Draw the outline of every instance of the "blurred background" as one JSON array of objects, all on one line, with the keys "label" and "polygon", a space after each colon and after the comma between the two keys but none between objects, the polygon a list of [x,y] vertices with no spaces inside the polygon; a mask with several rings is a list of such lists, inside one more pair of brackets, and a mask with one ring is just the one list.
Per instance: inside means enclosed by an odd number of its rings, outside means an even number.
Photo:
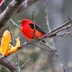
[{"label": "blurred background", "polygon": [[[19,63],[20,66],[25,63],[25,62],[31,58],[32,58],[32,61],[27,64],[20,69],[24,72],[64,72],[61,65],[60,60],[63,64],[64,63],[66,70],[66,72],[72,72],[72,36],[67,36],[67,35],[63,37],[55,37],[52,39],[48,39],[46,40],[48,44],[52,45],[57,48],[59,56],[60,57],[55,57],[57,56],[52,57],[53,55],[48,53],[48,52],[41,49],[35,46],[31,45],[29,45],[17,52],[18,60],[15,53],[11,56],[7,58],[12,61],[16,63],[20,62]],[[55,27],[56,28],[62,24],[64,23],[68,16],[69,17],[72,19],[72,0],[40,0],[38,1],[29,7],[23,10],[23,8],[21,11],[17,12],[16,13],[12,18],[15,22],[16,23],[19,25],[21,25],[16,21],[26,18],[33,20],[32,17],[33,11],[34,13],[34,19],[36,23],[37,23],[47,32],[51,29],[52,31]],[[14,40],[19,36],[22,44],[23,43],[26,41],[26,40],[22,34],[21,34],[19,29],[9,21],[7,23],[9,26],[12,33],[12,40],[15,42]],[[6,7],[8,4],[8,2],[4,4],[3,8],[0,8],[0,13],[2,13],[2,12]],[[7,72],[2,70],[4,70],[4,67],[1,66],[0,72]],[[10,2],[12,0],[5,0]],[[48,18],[48,22],[47,23],[46,18]],[[7,29],[7,28],[8,27],[4,28]],[[47,12],[45,11],[48,10]],[[17,60],[19,61],[17,62],[17,61]]]}]

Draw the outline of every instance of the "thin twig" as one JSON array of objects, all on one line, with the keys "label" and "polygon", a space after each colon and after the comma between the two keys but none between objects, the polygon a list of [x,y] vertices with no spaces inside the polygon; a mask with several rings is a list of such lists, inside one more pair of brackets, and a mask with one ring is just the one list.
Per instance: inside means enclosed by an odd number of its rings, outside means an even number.
[{"label": "thin twig", "polygon": [[20,29],[20,27],[11,17],[10,22],[10,23],[14,25],[15,26]]},{"label": "thin twig", "polygon": [[72,33],[72,32],[65,32],[65,33],[57,35],[57,37],[62,37],[66,35],[70,35],[71,37]]},{"label": "thin twig", "polygon": [[17,61],[16,62],[16,66],[18,67],[18,71],[21,72],[19,64],[19,61],[17,53],[15,53],[15,56]]},{"label": "thin twig", "polygon": [[[46,23],[48,27],[48,31],[51,31],[49,24],[48,15],[48,8],[47,10],[48,6],[48,2],[47,4],[46,0],[42,3],[44,4],[45,11],[46,16],[45,17]],[[46,3],[44,3],[44,2],[45,2]]]},{"label": "thin twig", "polygon": [[33,60],[33,58],[29,58],[27,61],[26,60],[24,64],[20,66],[20,68],[24,68],[27,64]]},{"label": "thin twig", "polygon": [[[72,27],[71,22],[72,24],[72,21],[71,20],[67,20],[65,23],[51,31],[51,32],[46,33],[45,35],[38,39],[42,39],[50,37],[53,35],[58,33],[59,32],[67,29],[71,27]],[[53,37],[55,37],[54,35]],[[56,36],[57,36],[58,35],[56,35]]]}]

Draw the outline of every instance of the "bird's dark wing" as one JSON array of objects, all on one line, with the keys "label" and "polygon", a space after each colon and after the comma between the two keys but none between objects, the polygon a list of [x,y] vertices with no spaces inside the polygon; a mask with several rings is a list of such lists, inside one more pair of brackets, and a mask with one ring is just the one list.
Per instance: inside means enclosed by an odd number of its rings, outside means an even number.
[{"label": "bird's dark wing", "polygon": [[34,24],[30,23],[32,24],[29,24],[32,29],[34,29],[34,25],[35,25],[35,29],[42,33],[46,34],[38,25]]}]

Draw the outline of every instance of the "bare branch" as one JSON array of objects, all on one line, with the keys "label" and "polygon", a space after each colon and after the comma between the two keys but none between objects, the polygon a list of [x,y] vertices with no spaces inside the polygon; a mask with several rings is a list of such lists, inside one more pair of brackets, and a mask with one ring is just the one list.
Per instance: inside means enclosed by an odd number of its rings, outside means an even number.
[{"label": "bare branch", "polygon": [[37,1],[39,0],[37,0],[12,0],[12,1],[3,12],[0,16],[0,30],[2,28],[11,17],[15,12],[17,8],[20,8],[18,7],[22,4],[20,3],[23,3],[23,1],[25,2],[24,5],[24,9],[29,6],[36,2]]},{"label": "bare branch", "polygon": [[38,1],[39,0],[25,0],[20,6],[17,10],[16,12],[19,13],[23,11],[24,9],[28,7],[34,3]]},{"label": "bare branch", "polygon": [[20,66],[21,69],[25,67],[29,62],[33,61],[33,58],[29,58],[25,63]]},{"label": "bare branch", "polygon": [[58,35],[56,34],[67,29],[72,27],[72,19],[71,21],[70,19],[65,22],[65,23],[51,31],[51,32],[46,33],[45,35],[40,38],[41,39],[42,39],[50,37],[54,37]]},{"label": "bare branch", "polygon": [[[13,0],[7,7],[0,16],[0,28],[2,28],[6,22],[10,19],[14,12],[19,6],[21,3],[21,2],[19,4],[18,0]],[[21,0],[19,1],[24,1],[25,0]]]},{"label": "bare branch", "polygon": [[0,58],[0,64],[6,67],[12,72],[19,72],[17,67],[13,62],[9,61],[5,58]]}]

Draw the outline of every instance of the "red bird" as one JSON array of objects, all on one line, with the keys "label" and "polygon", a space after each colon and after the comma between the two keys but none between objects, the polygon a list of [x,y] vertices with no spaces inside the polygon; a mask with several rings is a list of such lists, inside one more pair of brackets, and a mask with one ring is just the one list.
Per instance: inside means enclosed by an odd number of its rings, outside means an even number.
[{"label": "red bird", "polygon": [[34,38],[38,38],[44,35],[45,33],[39,25],[35,23],[28,19],[24,19],[20,21],[21,23],[20,27],[21,33],[25,36],[27,40],[30,40]]}]

